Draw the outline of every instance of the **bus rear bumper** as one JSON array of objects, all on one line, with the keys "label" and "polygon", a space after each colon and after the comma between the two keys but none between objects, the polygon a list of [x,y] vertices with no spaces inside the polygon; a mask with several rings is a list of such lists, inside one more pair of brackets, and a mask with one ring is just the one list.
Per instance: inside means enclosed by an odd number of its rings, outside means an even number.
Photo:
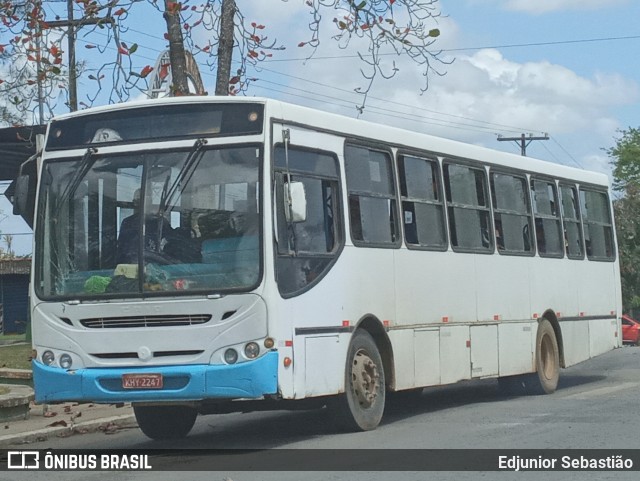
[{"label": "bus rear bumper", "polygon": [[[36,361],[32,362],[36,402],[60,402],[69,401],[105,403],[125,402],[188,401],[211,399],[257,398],[277,392],[278,353],[272,351],[255,360],[232,365],[190,365],[116,368],[97,368],[70,370],[46,366]],[[123,374],[162,374],[162,388],[146,389],[123,388]]]}]

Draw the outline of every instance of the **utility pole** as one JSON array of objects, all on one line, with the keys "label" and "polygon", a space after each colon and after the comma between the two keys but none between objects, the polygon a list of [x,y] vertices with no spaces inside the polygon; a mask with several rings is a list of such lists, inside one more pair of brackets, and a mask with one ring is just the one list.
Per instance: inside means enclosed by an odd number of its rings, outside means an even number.
[{"label": "utility pole", "polygon": [[92,25],[108,23],[115,23],[112,17],[74,19],[74,14],[73,10],[74,0],[67,0],[67,20],[51,21],[45,22],[49,28],[67,28],[69,64],[69,107],[72,112],[78,110],[77,83],[77,76],[75,48],[76,30],[85,25]]},{"label": "utility pole", "polygon": [[526,149],[531,142],[535,140],[549,140],[549,136],[546,132],[543,136],[534,136],[531,134],[527,135],[523,133],[520,137],[503,137],[499,134],[497,140],[500,141],[515,141],[521,148],[521,155],[526,157]]},{"label": "utility pole", "polygon": [[[41,36],[42,32],[42,28],[38,22],[37,27],[36,38],[36,50],[37,78],[38,104],[38,112],[39,116],[38,121],[40,126],[44,124],[44,103],[42,71],[42,64],[41,60],[42,54],[42,41]],[[34,4],[39,10],[42,8],[42,4],[41,0],[35,0]]]}]

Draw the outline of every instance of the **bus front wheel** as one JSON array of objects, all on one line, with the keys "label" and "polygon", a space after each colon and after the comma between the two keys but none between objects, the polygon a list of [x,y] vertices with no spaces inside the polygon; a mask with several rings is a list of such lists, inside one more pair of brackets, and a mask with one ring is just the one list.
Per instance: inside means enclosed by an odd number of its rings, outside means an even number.
[{"label": "bus front wheel", "polygon": [[385,403],[385,379],[382,361],[379,351],[373,339],[369,333],[363,330],[356,330],[349,347],[345,369],[345,392],[333,401],[332,409],[337,427],[341,430],[350,431],[365,431],[375,429],[381,421]]},{"label": "bus front wheel", "polygon": [[556,391],[559,378],[560,364],[559,348],[555,332],[551,324],[547,319],[543,319],[538,326],[536,341],[536,373],[532,375],[532,391],[537,394],[550,394]]},{"label": "bus front wheel", "polygon": [[162,406],[158,405],[147,406],[143,405],[133,405],[134,412],[138,425],[144,434],[149,438],[158,440],[167,439],[177,439],[186,437],[195,423],[198,412],[189,406],[175,405]]}]

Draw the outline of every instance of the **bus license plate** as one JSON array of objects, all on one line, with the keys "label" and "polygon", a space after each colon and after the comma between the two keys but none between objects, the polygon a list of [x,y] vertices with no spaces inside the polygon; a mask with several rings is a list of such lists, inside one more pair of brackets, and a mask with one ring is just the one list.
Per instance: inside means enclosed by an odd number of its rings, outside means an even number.
[{"label": "bus license plate", "polygon": [[162,374],[156,373],[151,374],[122,374],[122,387],[125,389],[161,389],[163,386],[163,378]]}]

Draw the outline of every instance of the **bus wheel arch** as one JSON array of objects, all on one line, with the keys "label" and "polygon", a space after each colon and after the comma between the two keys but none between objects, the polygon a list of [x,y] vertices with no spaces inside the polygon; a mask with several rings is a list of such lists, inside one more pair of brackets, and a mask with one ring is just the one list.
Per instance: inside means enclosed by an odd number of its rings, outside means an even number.
[{"label": "bus wheel arch", "polygon": [[552,327],[554,331],[558,347],[559,353],[559,363],[561,368],[565,368],[566,366],[565,362],[564,347],[562,332],[559,321],[554,311],[548,309],[543,315],[543,319],[548,320]]},{"label": "bus wheel arch", "polygon": [[362,318],[357,324],[356,329],[362,329],[369,333],[374,340],[376,344],[381,357],[384,369],[385,378],[385,382],[387,390],[395,390],[395,365],[392,345],[388,336],[387,331],[381,322],[374,316],[369,315]]}]

